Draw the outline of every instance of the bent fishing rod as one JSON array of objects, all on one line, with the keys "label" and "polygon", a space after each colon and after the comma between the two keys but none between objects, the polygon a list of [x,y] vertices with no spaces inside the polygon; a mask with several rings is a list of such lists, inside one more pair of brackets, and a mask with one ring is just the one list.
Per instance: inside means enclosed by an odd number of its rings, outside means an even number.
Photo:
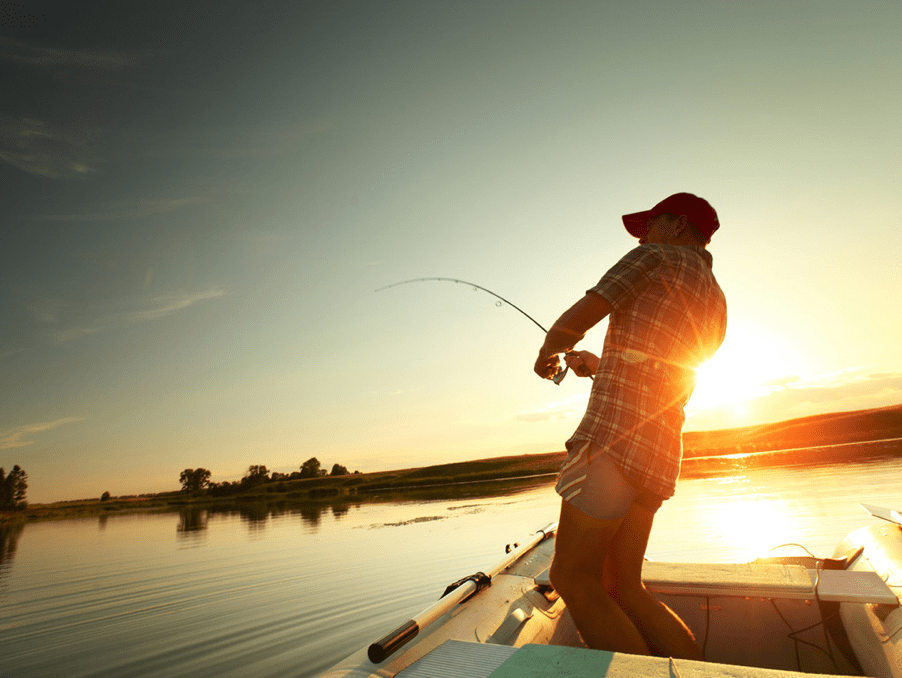
[{"label": "bent fishing rod", "polygon": [[[522,309],[507,299],[488,289],[474,283],[458,279],[446,277],[425,277],[397,282],[374,290],[377,292],[390,288],[411,283],[430,281],[444,281],[467,285],[472,287],[476,290],[480,290],[493,296],[519,312],[531,321],[547,335],[548,330]],[[565,365],[565,369],[559,371],[552,377],[552,381],[559,386],[569,370],[569,365]],[[589,377],[594,379],[594,375],[589,374]],[[496,302],[498,306],[502,305]]]}]

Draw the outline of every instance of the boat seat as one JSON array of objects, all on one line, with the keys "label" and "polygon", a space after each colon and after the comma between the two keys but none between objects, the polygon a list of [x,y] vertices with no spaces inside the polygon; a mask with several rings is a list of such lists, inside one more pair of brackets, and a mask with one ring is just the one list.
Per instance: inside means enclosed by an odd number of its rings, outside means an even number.
[{"label": "boat seat", "polygon": [[[783,671],[706,662],[634,655],[586,649],[547,645],[525,645],[520,648],[454,640],[449,640],[398,673],[396,678],[527,678],[548,678],[565,675],[571,678],[595,678],[633,676],[643,676],[651,678],[672,678],[683,674],[695,678],[777,678],[788,675]],[[827,678],[821,674],[806,674],[806,678]]]},{"label": "boat seat", "polygon": [[[651,592],[663,594],[706,596],[752,597],[812,600],[816,598],[826,602],[872,603],[882,605],[899,606],[899,599],[876,572],[840,570],[813,570],[800,565],[747,563],[703,564],[646,561],[643,566],[642,579]],[[551,586],[547,570],[534,579],[539,586]]]}]

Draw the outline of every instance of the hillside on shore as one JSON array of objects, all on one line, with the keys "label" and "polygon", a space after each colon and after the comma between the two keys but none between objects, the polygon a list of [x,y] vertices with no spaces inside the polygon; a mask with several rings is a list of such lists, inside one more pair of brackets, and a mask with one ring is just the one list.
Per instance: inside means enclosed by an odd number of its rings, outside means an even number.
[{"label": "hillside on shore", "polygon": [[902,404],[888,407],[866,410],[818,415],[761,425],[700,432],[688,432],[683,435],[684,457],[712,456],[744,452],[790,449],[864,442],[897,438],[902,438]]}]

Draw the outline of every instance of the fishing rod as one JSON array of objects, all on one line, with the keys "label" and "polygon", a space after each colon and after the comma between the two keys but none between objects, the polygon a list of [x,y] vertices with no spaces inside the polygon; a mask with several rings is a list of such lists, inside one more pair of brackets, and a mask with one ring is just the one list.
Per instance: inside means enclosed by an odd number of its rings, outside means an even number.
[{"label": "fishing rod", "polygon": [[[472,287],[476,290],[480,290],[493,296],[519,312],[531,321],[545,333],[547,334],[548,330],[522,309],[507,299],[496,293],[484,287],[477,284],[462,280],[448,277],[425,277],[397,282],[377,289],[376,292],[402,285],[412,283],[430,281],[444,281],[467,285]],[[551,378],[555,384],[559,385],[566,375],[569,370],[569,365],[567,365],[564,370],[560,370]],[[594,378],[593,374],[588,376]]]}]

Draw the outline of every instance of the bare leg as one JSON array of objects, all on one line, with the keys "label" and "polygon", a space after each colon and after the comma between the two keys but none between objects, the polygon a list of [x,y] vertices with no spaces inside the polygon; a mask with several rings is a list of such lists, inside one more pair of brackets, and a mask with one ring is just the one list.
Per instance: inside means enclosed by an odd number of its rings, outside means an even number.
[{"label": "bare leg", "polygon": [[649,646],[657,655],[696,660],[703,660],[703,655],[691,632],[681,619],[668,607],[650,594],[641,579],[641,569],[655,513],[634,502],[625,515],[612,539],[604,567],[604,586],[635,625]]},{"label": "bare leg", "polygon": [[549,573],[553,584],[564,600],[585,643],[592,648],[636,654],[650,654],[649,649],[638,629],[605,588],[603,579],[605,559],[615,535],[623,520],[600,520],[588,516],[563,500],[556,538],[555,556]]}]

